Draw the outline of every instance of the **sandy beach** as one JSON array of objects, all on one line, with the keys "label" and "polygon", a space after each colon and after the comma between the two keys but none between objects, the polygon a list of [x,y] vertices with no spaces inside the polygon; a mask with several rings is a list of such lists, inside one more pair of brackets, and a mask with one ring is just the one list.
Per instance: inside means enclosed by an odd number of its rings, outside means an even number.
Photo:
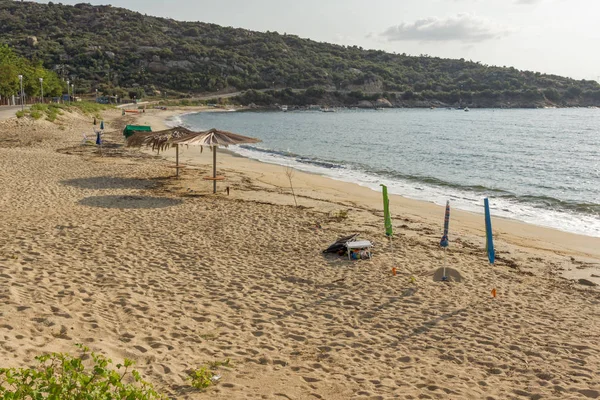
[{"label": "sandy beach", "polygon": [[[438,205],[392,196],[390,202],[395,233],[393,248],[384,235],[381,194],[360,186],[295,171],[293,181],[299,207],[295,207],[284,168],[218,152],[218,171],[226,177],[215,196],[210,182],[201,179],[210,173],[212,158],[208,149],[182,148],[180,161],[187,167],[179,178],[174,178],[174,150],[157,156],[146,150],[124,148],[121,132],[126,123],[150,124],[155,131],[163,128],[167,117],[200,109],[175,109],[122,117],[119,111],[106,112],[106,144],[103,149],[81,145],[83,132],[92,137],[91,116],[64,114],[58,123],[12,119],[0,123],[0,202],[3,212],[0,235],[0,367],[32,366],[34,357],[48,351],[76,352],[75,343],[82,343],[116,361],[131,357],[144,378],[172,399],[571,399],[600,398],[600,290],[578,283],[580,277],[600,284],[600,238],[581,236],[498,218],[493,220],[497,260],[493,269],[486,260],[483,215],[452,210],[447,263],[462,274],[463,282],[435,283],[433,274],[442,264],[441,238],[444,210]],[[353,261],[320,253],[338,237],[353,233],[374,243],[373,260]],[[189,372],[211,362],[230,360],[229,366],[219,366],[220,381],[203,392],[190,387]],[[498,297],[489,295],[497,287]]]}]

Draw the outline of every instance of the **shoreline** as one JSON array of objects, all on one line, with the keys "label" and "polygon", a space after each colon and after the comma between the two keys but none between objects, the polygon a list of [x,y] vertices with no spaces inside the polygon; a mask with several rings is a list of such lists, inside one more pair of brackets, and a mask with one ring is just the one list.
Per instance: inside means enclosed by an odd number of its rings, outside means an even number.
[{"label": "shoreline", "polygon": [[[179,149],[186,168],[177,179],[171,162],[172,150],[158,156],[123,147],[122,128],[128,123],[150,123],[157,130],[174,111],[120,117],[117,111],[105,111],[105,148],[82,143],[82,132],[92,132],[92,118],[77,112],[62,114],[56,123],[30,119],[0,122],[1,207],[6,211],[0,231],[0,283],[6,288],[0,302],[0,362],[3,367],[31,367],[37,356],[49,352],[77,353],[76,343],[81,343],[117,362],[127,358],[133,360],[143,379],[152,383],[158,391],[176,399],[315,398],[342,400],[353,398],[457,398],[466,399],[527,397],[554,398],[562,394],[599,396],[600,346],[597,341],[599,290],[561,277],[563,272],[589,272],[598,260],[596,241],[501,219],[493,220],[498,262],[491,268],[486,258],[482,217],[464,212],[451,213],[449,249],[443,252],[440,247],[444,207],[391,195],[394,233],[393,248],[384,233],[381,194],[370,189],[299,171],[292,177],[299,206],[295,206],[283,168],[219,152],[217,171],[227,179],[218,183],[218,194],[212,194],[212,183],[201,178],[212,173],[212,153],[193,147]],[[351,261],[346,258],[321,252],[339,237],[353,233],[374,244],[372,259]],[[210,367],[221,378],[203,392],[190,385],[190,371]],[[463,279],[441,283],[434,278],[444,259]]]},{"label": "shoreline", "polygon": [[[257,148],[242,146],[231,151],[245,157],[260,162],[283,166],[289,166],[305,173],[317,174],[348,183],[355,183],[380,193],[379,182],[388,185],[388,192],[408,198],[445,206],[446,200],[451,199],[452,208],[482,214],[482,199],[489,196],[493,215],[499,218],[505,218],[578,235],[600,238],[600,221],[595,214],[582,212],[572,208],[562,208],[565,202],[557,198],[546,198],[539,194],[530,198],[513,195],[510,190],[499,194],[491,189],[480,191],[448,182],[446,186],[439,186],[417,177],[407,180],[363,168],[348,168],[346,162],[326,159],[311,158],[309,153],[302,156],[266,148],[258,144]],[[193,116],[194,112],[184,112],[188,116]],[[176,124],[170,121],[168,126]],[[274,114],[274,118],[282,119]],[[547,199],[551,204],[545,204]]]},{"label": "shoreline", "polygon": [[[593,264],[597,264],[597,268],[590,269],[589,274],[584,274],[579,270],[565,271],[564,276],[570,279],[586,278],[600,285],[600,279],[590,275],[600,275],[600,238],[533,224],[510,218],[493,216],[494,241],[501,240],[508,243],[510,247],[525,247],[536,251],[541,250],[549,254],[561,254],[571,257],[580,257]],[[350,202],[365,206],[373,210],[379,210],[381,206],[381,193],[365,186],[306,171],[295,170],[300,190],[308,198],[321,198],[326,201],[338,202],[342,198],[350,198]],[[218,168],[244,172],[254,179],[261,180],[264,185],[284,189],[289,187],[283,172],[283,166],[248,158],[226,149],[219,149]],[[414,199],[395,194],[390,194],[390,205],[393,221],[403,218],[404,214],[420,220],[428,225],[438,226],[441,234],[445,206],[422,200]],[[452,247],[452,237],[469,236],[474,239],[484,240],[485,236],[483,214],[454,208],[451,213],[450,234]],[[154,130],[168,129],[167,119],[175,117],[200,112],[215,111],[211,108],[199,107],[192,110],[169,110],[166,115],[158,113],[150,118],[151,124],[158,127]],[[179,156],[183,164],[210,165],[210,160],[191,147],[187,155]],[[170,161],[174,161],[174,151],[165,151],[161,156]],[[298,183],[294,182],[295,190]]]}]

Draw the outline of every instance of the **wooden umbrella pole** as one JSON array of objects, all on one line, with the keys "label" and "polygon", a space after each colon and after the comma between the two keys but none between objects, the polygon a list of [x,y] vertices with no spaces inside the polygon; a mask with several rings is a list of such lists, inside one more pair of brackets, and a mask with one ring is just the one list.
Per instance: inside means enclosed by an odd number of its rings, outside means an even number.
[{"label": "wooden umbrella pole", "polygon": [[176,145],[176,175],[178,178],[179,174],[179,145]]},{"label": "wooden umbrella pole", "polygon": [[216,188],[217,184],[216,177],[216,158],[217,146],[213,146],[213,193],[216,194]]}]

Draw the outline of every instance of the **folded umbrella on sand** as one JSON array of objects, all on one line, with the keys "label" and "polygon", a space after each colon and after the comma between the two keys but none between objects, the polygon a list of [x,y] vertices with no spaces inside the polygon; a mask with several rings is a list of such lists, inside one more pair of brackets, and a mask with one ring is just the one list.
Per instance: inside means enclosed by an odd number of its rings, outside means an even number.
[{"label": "folded umbrella on sand", "polygon": [[447,280],[446,271],[446,249],[448,248],[449,244],[448,232],[449,232],[450,205],[450,202],[448,199],[446,206],[444,222],[444,228],[443,235],[440,242],[440,246],[444,249],[443,264],[443,272],[442,279],[443,281]]},{"label": "folded umbrella on sand", "polygon": [[440,242],[440,246],[445,249],[449,246],[449,242],[448,233],[449,229],[450,207],[450,202],[448,199],[446,206],[444,222],[444,228],[443,235]]},{"label": "folded umbrella on sand", "polygon": [[391,238],[393,235],[393,230],[391,216],[389,206],[389,198],[387,189],[386,185],[381,184],[383,197],[384,220],[386,235]]},{"label": "folded umbrella on sand", "polygon": [[[485,219],[486,235],[486,250],[489,262],[493,266],[495,259],[495,252],[494,248],[491,221],[491,216],[490,211],[489,202],[488,198],[485,198],[484,201]],[[491,289],[492,298],[493,297],[495,298],[497,293],[496,288]]]},{"label": "folded umbrella on sand", "polygon": [[444,248],[443,263],[443,267],[438,269],[434,273],[434,281],[453,281],[458,282],[462,281],[462,277],[458,271],[454,269],[446,267],[447,258],[446,253],[447,249],[449,246],[449,239],[448,235],[449,231],[450,207],[450,201],[448,200],[446,205],[444,221],[444,228],[442,237],[440,243],[440,247]]},{"label": "folded umbrella on sand", "polygon": [[487,197],[484,200],[485,215],[486,237],[486,250],[488,257],[489,262],[493,265],[495,260],[495,252],[493,243],[493,239],[491,221],[491,216],[490,212],[489,201]]}]

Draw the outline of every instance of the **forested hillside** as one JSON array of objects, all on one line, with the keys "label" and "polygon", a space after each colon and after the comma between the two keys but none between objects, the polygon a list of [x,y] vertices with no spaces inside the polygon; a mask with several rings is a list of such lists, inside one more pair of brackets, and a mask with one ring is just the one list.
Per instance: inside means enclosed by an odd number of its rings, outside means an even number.
[{"label": "forested hillside", "polygon": [[262,33],[198,22],[183,22],[150,16],[111,6],[45,4],[0,0],[0,39],[18,53],[55,71],[61,76],[75,81],[77,93],[90,92],[97,88],[102,92],[135,92],[141,95],[167,91],[172,94],[190,94],[228,89],[309,88],[341,93],[358,92],[367,94],[353,96],[367,98],[376,93],[394,93],[393,98],[405,101],[429,100],[434,99],[449,104],[464,100],[465,104],[481,98],[485,103],[504,102],[512,103],[600,104],[600,85],[594,81],[583,81],[511,68],[489,66],[474,62],[422,56],[416,57],[317,42],[292,35],[270,32]]}]

